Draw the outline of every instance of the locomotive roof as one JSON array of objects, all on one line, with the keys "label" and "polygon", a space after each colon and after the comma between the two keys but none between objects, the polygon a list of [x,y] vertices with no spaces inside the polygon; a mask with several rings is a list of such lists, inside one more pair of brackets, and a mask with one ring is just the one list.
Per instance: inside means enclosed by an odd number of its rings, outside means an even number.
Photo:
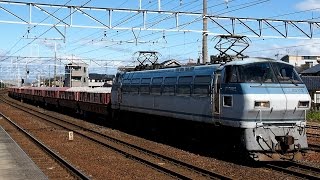
[{"label": "locomotive roof", "polygon": [[193,74],[202,75],[211,75],[215,70],[221,66],[220,64],[206,64],[208,65],[194,66],[183,66],[175,68],[168,68],[151,70],[137,71],[133,71],[124,73],[125,78],[126,77],[133,78],[144,77],[144,76],[148,77],[153,76],[153,77],[172,76],[176,76],[177,74],[184,75],[189,75]]},{"label": "locomotive roof", "polygon": [[265,62],[278,62],[287,64],[289,64],[283,61],[276,60],[268,58],[253,57],[249,57],[247,58],[241,59],[232,61],[227,63],[229,65],[243,65],[252,63]]},{"label": "locomotive roof", "polygon": [[196,71],[198,70],[204,72],[204,71],[211,72],[216,70],[214,69],[220,69],[224,67],[226,65],[242,65],[254,63],[263,62],[277,62],[286,64],[290,64],[285,62],[267,58],[255,57],[247,57],[249,58],[237,59],[233,60],[235,61],[228,62],[225,64],[204,64],[200,65],[184,66],[168,68],[160,69],[145,70],[139,71],[134,71],[124,72],[126,75],[126,73],[131,74],[131,73],[135,74],[144,73],[150,72],[148,73],[170,73],[179,72]]}]

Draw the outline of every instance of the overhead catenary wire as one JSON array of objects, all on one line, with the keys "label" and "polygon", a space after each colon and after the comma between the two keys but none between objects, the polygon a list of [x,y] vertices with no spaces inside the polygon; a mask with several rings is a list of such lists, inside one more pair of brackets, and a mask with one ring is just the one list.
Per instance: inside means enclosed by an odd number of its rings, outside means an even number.
[{"label": "overhead catenary wire", "polygon": [[[25,48],[31,44],[45,34],[53,28],[57,26],[57,24],[58,24],[62,21],[66,19],[72,15],[72,14],[76,12],[77,11],[74,11],[67,16],[61,20],[57,23],[55,24],[47,30],[41,34],[37,37],[35,38],[30,42],[24,46],[13,53],[10,55],[13,55]],[[88,0],[86,3],[81,6],[82,7],[86,5],[87,4],[93,0]]]},{"label": "overhead catenary wire", "polygon": [[[222,3],[218,4],[218,5],[222,5],[220,4]],[[189,22],[189,24],[190,24],[190,23]],[[188,24],[187,23],[187,25],[188,25]]]},{"label": "overhead catenary wire", "polygon": [[[121,20],[127,22],[128,22],[128,19],[121,18],[125,20]],[[168,4],[174,0],[172,0],[170,1],[165,4],[164,5]],[[197,1],[193,1],[188,3],[191,4]],[[130,15],[128,15],[124,17],[129,17],[131,19],[133,18],[128,16]],[[149,19],[151,20],[156,18],[158,17],[153,17],[155,18]],[[119,25],[119,22],[118,24],[113,27],[115,27]],[[176,7],[172,9],[175,9],[179,6]],[[139,26],[143,25],[141,24],[139,25],[137,26]],[[187,5],[189,4],[185,4],[184,6]],[[153,23],[155,24],[158,22]],[[153,22],[149,23],[152,24],[152,23]],[[135,27],[137,27],[136,25]]]},{"label": "overhead catenary wire", "polygon": [[[118,32],[112,33],[110,31],[111,36],[109,37],[114,37],[118,34],[116,33]],[[87,45],[91,43],[88,41],[88,42],[81,45],[80,46],[80,47],[84,47],[87,43]],[[150,33],[150,34],[155,35],[155,38],[157,34],[159,35],[161,35],[159,34],[163,32],[157,32],[157,33],[152,33],[154,34]],[[125,33],[124,34],[128,33],[132,33],[129,31],[124,31]],[[98,40],[99,36],[97,35],[98,36],[94,36],[96,37],[95,40]],[[119,35],[121,33],[121,36],[122,34],[119,30]],[[159,21],[155,21],[154,23],[158,22]],[[128,45],[129,49],[130,47],[130,45]],[[134,47],[133,44],[131,47]],[[100,47],[99,50],[101,50]],[[229,9],[231,8],[230,6]],[[111,35],[113,34],[114,36]],[[95,51],[90,51],[93,52]],[[166,36],[168,36],[167,34]],[[143,37],[142,35],[141,37]]]},{"label": "overhead catenary wire", "polygon": [[[14,44],[5,54],[8,54],[18,43],[19,45],[19,43],[32,29],[36,27],[40,24],[46,20],[51,16],[49,14],[47,17],[38,23],[34,25],[27,29],[29,30]],[[61,8],[61,7],[57,9],[52,13],[51,13],[52,15],[59,11]],[[64,4],[64,6],[71,2],[73,0],[70,0],[68,1]]]},{"label": "overhead catenary wire", "polygon": [[[246,8],[247,7],[253,6],[257,4],[259,4],[259,2],[255,1],[254,0],[255,4],[251,4],[245,7],[238,8],[237,10]],[[92,50],[89,52],[94,52]],[[234,9],[233,11],[235,11]],[[231,12],[230,10],[229,12]],[[188,25],[187,23],[186,25]],[[101,49],[100,47],[99,49]],[[189,22],[189,24],[190,24],[190,23]],[[181,26],[181,25],[180,24],[180,26]]]},{"label": "overhead catenary wire", "polygon": [[[220,2],[219,6],[221,4]],[[80,46],[83,47],[85,46]],[[89,41],[88,43],[90,43]]]}]

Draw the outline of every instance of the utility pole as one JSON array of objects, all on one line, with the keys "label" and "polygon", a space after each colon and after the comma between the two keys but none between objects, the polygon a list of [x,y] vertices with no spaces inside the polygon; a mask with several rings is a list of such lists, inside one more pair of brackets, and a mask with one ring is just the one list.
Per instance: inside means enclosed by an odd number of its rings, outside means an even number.
[{"label": "utility pole", "polygon": [[202,42],[202,53],[203,63],[207,63],[208,61],[208,55],[207,38],[207,28],[208,20],[206,16],[207,14],[207,0],[203,0],[203,25]]},{"label": "utility pole", "polygon": [[54,51],[55,55],[54,59],[55,57],[54,62],[54,77],[53,82],[54,80],[54,84],[56,87],[56,60],[57,62],[56,53],[56,41],[54,41],[55,45],[54,43]]}]

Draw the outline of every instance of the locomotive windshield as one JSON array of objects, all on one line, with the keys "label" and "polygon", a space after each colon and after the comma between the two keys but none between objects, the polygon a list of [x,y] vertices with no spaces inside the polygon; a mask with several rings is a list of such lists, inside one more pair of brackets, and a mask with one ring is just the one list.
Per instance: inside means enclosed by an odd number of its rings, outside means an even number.
[{"label": "locomotive windshield", "polygon": [[302,81],[301,79],[295,70],[293,66],[287,64],[279,63],[272,63],[273,68],[275,73],[278,80],[281,84],[287,83],[291,83],[296,84],[302,83]]},{"label": "locomotive windshield", "polygon": [[271,67],[270,63],[253,63],[255,64],[251,64],[240,66],[239,65],[240,82],[259,83],[265,83],[269,82],[270,83],[274,83],[277,81]]},{"label": "locomotive windshield", "polygon": [[302,83],[302,82],[299,76],[296,71],[295,71],[293,66],[286,64],[274,62],[271,63],[267,62],[263,62],[261,63],[254,63],[245,65],[235,66],[230,66],[226,67],[226,82],[233,83],[231,82],[252,83],[272,83],[289,84],[287,83],[294,84],[298,84]]}]

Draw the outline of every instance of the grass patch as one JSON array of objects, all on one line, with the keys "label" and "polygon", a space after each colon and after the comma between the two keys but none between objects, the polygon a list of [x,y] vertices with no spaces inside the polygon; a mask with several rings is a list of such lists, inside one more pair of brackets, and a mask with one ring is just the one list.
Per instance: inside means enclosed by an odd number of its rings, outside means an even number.
[{"label": "grass patch", "polygon": [[320,112],[311,111],[307,113],[307,121],[319,122],[320,124]]}]

